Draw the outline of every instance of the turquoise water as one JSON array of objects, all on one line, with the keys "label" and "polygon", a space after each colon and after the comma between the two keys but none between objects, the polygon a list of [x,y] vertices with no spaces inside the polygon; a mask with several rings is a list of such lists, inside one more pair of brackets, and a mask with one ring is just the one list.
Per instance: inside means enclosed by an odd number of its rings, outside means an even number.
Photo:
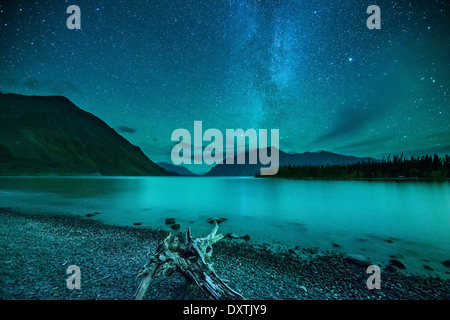
[{"label": "turquoise water", "polygon": [[213,226],[206,221],[211,217],[224,217],[228,220],[221,224],[219,231],[223,233],[233,232],[239,235],[249,234],[252,241],[316,247],[366,255],[384,261],[392,254],[402,254],[410,271],[423,273],[423,263],[433,268],[435,273],[445,276],[446,272],[440,261],[450,258],[450,182],[372,181],[300,181],[273,179],[205,177],[85,178],[26,177],[22,178],[0,177],[0,206],[16,207],[28,212],[73,214],[84,216],[95,211],[102,213],[92,218],[119,225],[132,225],[135,221],[145,225],[166,228],[164,222],[167,217],[176,218],[183,232],[186,227],[191,227],[194,235],[206,235]]}]

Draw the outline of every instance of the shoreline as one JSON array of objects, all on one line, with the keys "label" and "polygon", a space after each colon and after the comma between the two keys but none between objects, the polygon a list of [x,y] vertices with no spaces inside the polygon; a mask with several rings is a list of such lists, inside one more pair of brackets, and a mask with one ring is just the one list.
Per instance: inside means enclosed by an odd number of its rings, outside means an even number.
[{"label": "shoreline", "polygon": [[[10,208],[0,208],[0,256],[2,260],[0,270],[0,300],[132,300],[140,282],[137,275],[159,244],[169,234],[165,230],[149,227],[115,226],[77,216],[30,214],[22,213]],[[213,246],[212,262],[217,274],[228,281],[228,285],[250,300],[450,300],[450,280],[444,280],[438,277],[428,277],[409,274],[394,267],[381,267],[381,289],[368,290],[366,283],[369,276],[366,272],[366,267],[347,259],[343,253],[329,251],[319,252],[317,248],[301,248],[295,251],[288,247],[274,249],[269,247],[239,240],[223,239]],[[150,300],[206,300],[196,288],[187,288],[184,278],[175,272],[171,277],[161,275],[154,279],[145,297]],[[68,265],[79,265],[81,273],[81,289],[69,290],[65,283],[69,276],[66,272]]]},{"label": "shoreline", "polygon": [[308,177],[298,178],[294,177],[274,176],[265,176],[257,175],[253,178],[265,178],[280,179],[300,181],[316,181],[314,180],[321,181],[380,181],[387,182],[385,181],[406,182],[450,182],[450,178],[427,178],[405,177],[402,178],[398,177],[370,178],[348,178],[342,177],[338,178],[328,177]]},{"label": "shoreline", "polygon": [[187,178],[264,178],[292,180],[303,181],[301,180],[312,181],[316,180],[321,181],[376,181],[421,182],[450,182],[450,178],[427,178],[405,177],[402,178],[398,177],[370,178],[348,178],[342,177],[338,178],[330,177],[308,177],[298,178],[294,177],[274,176],[251,175],[241,176],[231,176],[223,175],[207,176],[203,174],[185,175],[169,175],[165,176],[143,175],[130,176],[116,175],[85,174],[68,175],[49,174],[25,174],[21,175],[0,175],[0,178],[151,178],[153,177],[158,178],[162,177],[166,178],[171,177],[180,178],[178,177]]}]

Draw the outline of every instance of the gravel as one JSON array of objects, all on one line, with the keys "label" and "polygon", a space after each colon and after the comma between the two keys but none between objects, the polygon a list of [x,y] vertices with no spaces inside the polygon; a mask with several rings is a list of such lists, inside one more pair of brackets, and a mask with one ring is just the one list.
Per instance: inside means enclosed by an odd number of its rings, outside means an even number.
[{"label": "gravel", "polygon": [[[10,208],[0,208],[0,300],[129,300],[133,298],[140,281],[137,274],[155,252],[158,245],[169,233],[165,230],[139,226],[126,227],[109,225],[80,216],[24,214]],[[368,289],[366,283],[369,275],[364,267],[345,259],[342,253],[331,251],[321,251],[316,248],[291,248],[234,240],[224,239],[214,245],[213,265],[218,275],[227,280],[229,286],[251,300],[359,300],[363,299],[428,300],[450,300],[450,281],[439,278],[414,275],[392,266],[386,267],[381,266],[381,289]],[[153,280],[144,298],[154,300],[201,300],[206,299],[196,287],[188,284],[179,273],[168,276],[162,275]],[[70,265],[79,266],[81,273],[81,289],[67,289],[67,279],[72,275],[65,272]]]}]

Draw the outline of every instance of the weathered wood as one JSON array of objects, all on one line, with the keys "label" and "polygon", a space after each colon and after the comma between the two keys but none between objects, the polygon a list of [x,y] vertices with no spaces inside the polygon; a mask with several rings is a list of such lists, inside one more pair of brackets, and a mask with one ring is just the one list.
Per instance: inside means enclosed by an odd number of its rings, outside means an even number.
[{"label": "weathered wood", "polygon": [[206,237],[193,239],[190,232],[190,228],[186,229],[185,242],[181,243],[177,236],[171,233],[159,246],[155,255],[151,257],[149,262],[139,274],[143,278],[137,291],[135,299],[142,300],[153,278],[159,274],[164,274],[169,275],[175,271],[179,271],[187,280],[197,284],[204,294],[213,299],[218,300],[243,300],[242,295],[227,286],[221,278],[215,272],[210,262],[212,255],[212,245],[224,237],[220,234],[217,234],[219,224],[215,223],[215,226],[210,234]]}]

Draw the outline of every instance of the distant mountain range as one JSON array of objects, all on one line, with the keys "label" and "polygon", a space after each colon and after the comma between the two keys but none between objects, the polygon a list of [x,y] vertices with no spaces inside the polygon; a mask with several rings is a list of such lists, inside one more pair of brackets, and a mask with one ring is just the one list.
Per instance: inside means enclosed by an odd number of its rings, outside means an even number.
[{"label": "distant mountain range", "polygon": [[[153,163],[140,149],[129,142],[104,122],[92,114],[84,111],[62,96],[30,96],[0,93],[0,175],[111,175],[128,176],[165,175],[197,175],[184,167],[165,162]],[[377,161],[372,158],[362,158],[337,154],[325,151],[290,154],[279,150],[279,165],[324,165],[349,164],[359,162]],[[260,164],[248,164],[249,152],[245,152],[245,164],[237,164],[237,156],[234,157],[234,164],[217,164],[204,176],[252,176],[260,172],[261,167],[268,167]]]},{"label": "distant mountain range", "polygon": [[92,114],[80,109],[66,98],[61,96],[29,96],[14,94],[0,94],[0,175],[120,175],[131,176],[154,175],[172,175],[151,161],[140,149],[129,142],[104,122]]},{"label": "distant mountain range", "polygon": [[[290,165],[294,166],[308,165],[312,166],[323,165],[335,165],[350,164],[360,162],[377,161],[376,159],[365,157],[358,157],[343,155],[325,151],[317,152],[309,152],[290,154],[279,150],[279,166],[286,166]],[[245,152],[245,164],[237,164],[237,156],[234,157],[234,164],[226,164],[227,159],[223,161],[225,164],[218,164],[212,168],[209,172],[204,175],[208,176],[254,176],[257,172],[259,175],[261,167],[268,167],[268,165],[263,165],[258,162],[257,164],[248,164],[249,160],[249,152]],[[270,151],[272,152],[276,150],[273,146]],[[259,151],[254,150],[250,153],[255,153]]]},{"label": "distant mountain range", "polygon": [[166,162],[158,162],[157,164],[164,169],[170,172],[175,173],[181,175],[187,176],[191,176],[196,175],[185,167],[181,165],[176,165]]}]

